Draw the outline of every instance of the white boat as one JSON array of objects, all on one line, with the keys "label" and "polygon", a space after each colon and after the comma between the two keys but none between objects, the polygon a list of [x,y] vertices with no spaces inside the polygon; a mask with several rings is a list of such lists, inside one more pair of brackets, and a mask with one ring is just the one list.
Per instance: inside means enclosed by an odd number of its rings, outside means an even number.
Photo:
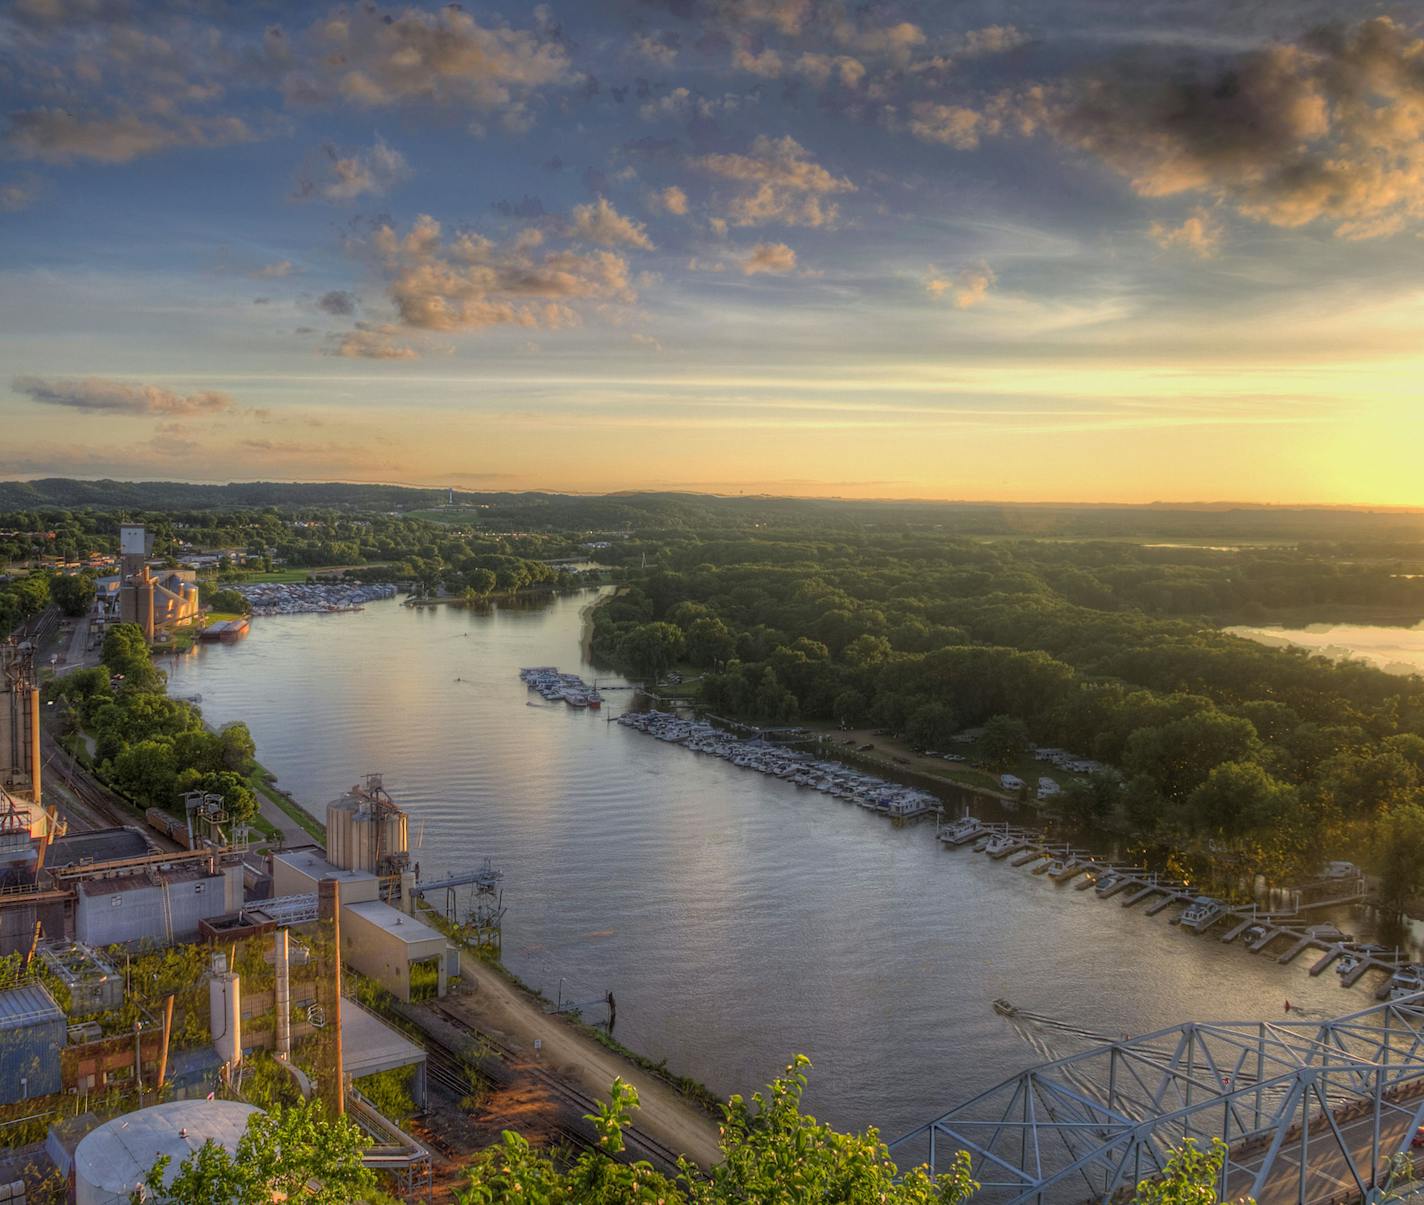
[{"label": "white boat", "polygon": [[1179,918],[1180,923],[1192,927],[1203,926],[1218,918],[1224,910],[1224,905],[1218,900],[1205,896],[1199,896],[1185,908]]},{"label": "white boat", "polygon": [[1343,977],[1348,975],[1355,971],[1360,965],[1360,960],[1352,954],[1346,954],[1338,959],[1335,968],[1337,974]]},{"label": "white boat", "polygon": [[1104,896],[1118,886],[1121,881],[1121,876],[1114,872],[1109,871],[1098,879],[1094,889],[1099,896]]}]

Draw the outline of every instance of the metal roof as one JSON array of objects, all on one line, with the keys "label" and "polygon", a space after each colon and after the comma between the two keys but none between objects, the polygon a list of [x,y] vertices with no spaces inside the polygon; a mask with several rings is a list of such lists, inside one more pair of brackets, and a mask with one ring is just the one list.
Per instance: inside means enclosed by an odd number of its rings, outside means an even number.
[{"label": "metal roof", "polygon": [[444,941],[443,934],[414,917],[381,901],[365,901],[343,905],[343,913],[352,914],[410,945],[431,940]]},{"label": "metal roof", "polygon": [[0,1030],[16,1029],[54,1020],[65,1021],[65,1014],[41,984],[34,983],[0,992]]}]

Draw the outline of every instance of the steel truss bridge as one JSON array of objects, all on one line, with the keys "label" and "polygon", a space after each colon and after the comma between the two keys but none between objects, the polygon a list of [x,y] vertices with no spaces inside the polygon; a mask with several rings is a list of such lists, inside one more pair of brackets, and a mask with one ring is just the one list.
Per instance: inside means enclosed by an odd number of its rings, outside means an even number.
[{"label": "steel truss bridge", "polygon": [[1020,1073],[895,1141],[891,1150],[902,1168],[925,1162],[933,1173],[945,1171],[961,1150],[969,1154],[982,1199],[1008,1203],[1126,1200],[1137,1183],[1160,1173],[1173,1149],[1190,1137],[1203,1147],[1220,1138],[1229,1149],[1218,1190],[1223,1201],[1251,1196],[1262,1205],[1332,1205],[1381,1199],[1393,1156],[1412,1153],[1412,1139],[1424,1119],[1424,992],[1330,1020],[1263,1022],[1190,1023],[1121,1042],[1108,1042]]}]

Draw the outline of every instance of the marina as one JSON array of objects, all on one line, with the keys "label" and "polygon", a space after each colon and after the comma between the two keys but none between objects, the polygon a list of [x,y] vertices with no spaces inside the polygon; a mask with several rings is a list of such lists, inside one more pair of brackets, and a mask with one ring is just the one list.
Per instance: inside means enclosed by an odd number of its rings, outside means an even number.
[{"label": "marina", "polygon": [[397,592],[395,583],[366,583],[330,581],[298,583],[239,583],[232,587],[251,603],[253,616],[266,616],[358,611],[367,602],[394,598]]},{"label": "marina", "polygon": [[576,709],[600,710],[603,698],[595,683],[591,686],[579,675],[560,672],[557,667],[549,666],[521,667],[520,677],[528,687],[550,702],[561,701]]},{"label": "marina", "polygon": [[740,739],[705,721],[687,719],[671,713],[652,710],[641,712],[624,712],[615,722],[666,742],[720,758],[742,769],[750,769],[898,819],[911,819],[937,812],[941,802],[929,792],[897,784],[829,760],[818,759],[809,754],[762,739]]},{"label": "marina", "polygon": [[1125,867],[1050,841],[1042,833],[1002,823],[986,823],[969,814],[952,821],[939,821],[935,838],[948,849],[973,844],[974,850],[1062,884],[1078,877],[1077,890],[1093,889],[1099,900],[1120,896],[1121,907],[1131,908],[1150,900],[1143,912],[1152,917],[1174,907],[1182,909],[1169,921],[1200,936],[1223,922],[1229,926],[1219,939],[1229,945],[1241,937],[1248,952],[1262,953],[1280,941],[1274,961],[1285,966],[1311,948],[1324,954],[1309,970],[1314,978],[1336,962],[1341,986],[1352,987],[1369,972],[1379,972],[1385,979],[1376,992],[1376,999],[1398,999],[1424,990],[1424,966],[1406,962],[1401,952],[1357,940],[1329,923],[1307,923],[1307,912],[1364,901],[1364,878],[1349,864],[1332,864],[1338,873],[1322,882],[1325,898],[1298,905],[1291,913],[1262,911],[1258,905],[1235,905],[1195,892],[1188,884],[1135,867]]}]

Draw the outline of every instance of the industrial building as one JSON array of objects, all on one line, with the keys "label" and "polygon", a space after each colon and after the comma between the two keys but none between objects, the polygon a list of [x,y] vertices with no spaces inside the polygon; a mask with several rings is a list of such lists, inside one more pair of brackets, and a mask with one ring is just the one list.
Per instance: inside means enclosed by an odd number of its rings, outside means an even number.
[{"label": "industrial building", "polygon": [[[40,694],[34,667],[34,648],[30,643],[8,638],[0,642],[0,788],[14,797],[35,805],[41,797],[42,760],[40,753]],[[36,805],[32,810],[42,815],[41,809]]]},{"label": "industrial building", "polygon": [[0,1105],[59,1092],[61,1088],[61,1050],[67,1042],[67,1016],[41,984],[31,983],[0,993]]},{"label": "industrial building", "polygon": [[117,607],[119,621],[138,625],[150,643],[159,634],[196,621],[200,616],[199,595],[195,570],[161,570],[155,574],[148,563],[153,547],[153,535],[140,525],[123,525],[120,529],[121,581],[117,588]]},{"label": "industrial building", "polygon": [[384,789],[381,774],[369,774],[362,785],[355,785],[342,797],[328,804],[326,810],[326,834],[328,857],[333,864],[344,868],[364,870],[379,874],[398,874],[408,866],[408,821],[406,813],[396,805]]},{"label": "industrial building", "polygon": [[342,911],[341,946],[343,960],[354,969],[378,982],[404,1003],[420,1002],[447,995],[447,941],[441,933],[414,917],[379,901],[344,904]]},{"label": "industrial building", "polygon": [[99,946],[157,940],[164,944],[197,939],[202,920],[231,912],[243,904],[241,864],[237,863],[214,868],[202,863],[160,867],[152,866],[129,872],[78,880],[73,934],[82,943]]}]

